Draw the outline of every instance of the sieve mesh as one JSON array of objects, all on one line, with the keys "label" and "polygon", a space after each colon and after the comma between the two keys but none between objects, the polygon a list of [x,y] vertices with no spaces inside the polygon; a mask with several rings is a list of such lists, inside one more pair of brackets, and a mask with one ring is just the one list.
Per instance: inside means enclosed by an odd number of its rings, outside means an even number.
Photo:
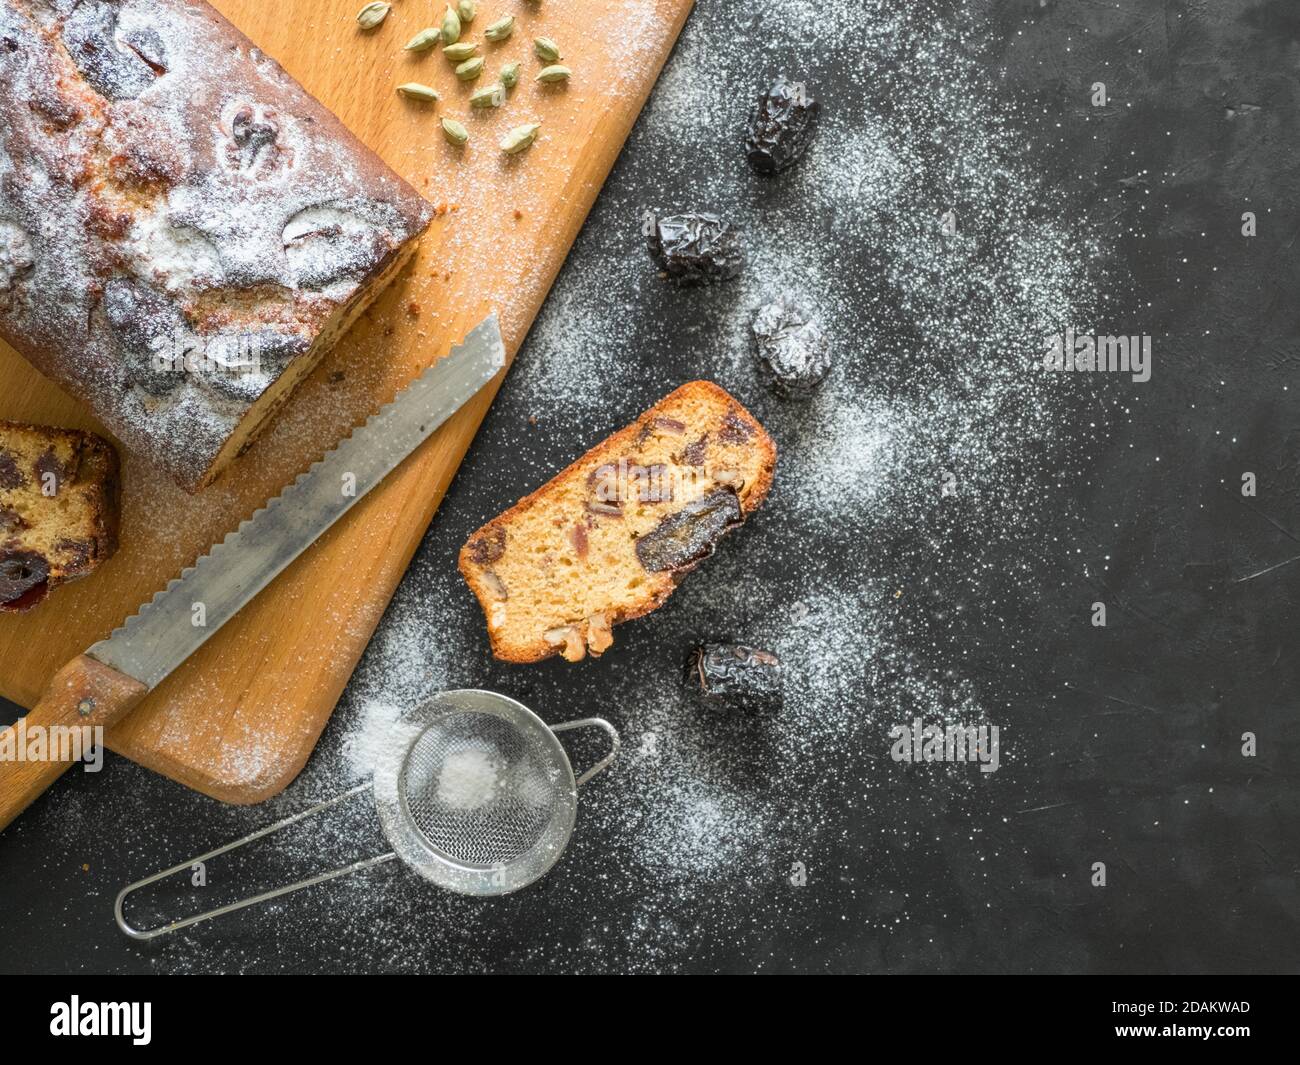
[{"label": "sieve mesh", "polygon": [[496,714],[460,710],[441,717],[422,732],[409,751],[403,771],[402,792],[412,823],[432,848],[462,864],[489,867],[510,864],[539,842],[557,809],[561,783],[567,775],[556,759],[558,746],[547,747]]}]

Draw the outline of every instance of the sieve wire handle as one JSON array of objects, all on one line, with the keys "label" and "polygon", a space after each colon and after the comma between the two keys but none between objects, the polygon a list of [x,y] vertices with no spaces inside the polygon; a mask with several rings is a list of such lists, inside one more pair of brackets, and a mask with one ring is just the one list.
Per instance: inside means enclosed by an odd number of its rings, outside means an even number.
[{"label": "sieve wire handle", "polygon": [[385,863],[397,856],[392,851],[327,871],[281,887],[151,929],[137,929],[127,922],[124,915],[124,902],[129,895],[166,877],[191,869],[193,865],[227,853],[298,822],[372,788],[372,784],[367,782],[239,839],[128,885],[119,892],[114,905],[115,918],[120,930],[135,940],[150,940],[200,922],[220,916],[345,875]]},{"label": "sieve wire handle", "polygon": [[607,721],[601,718],[592,717],[550,726],[551,731],[555,733],[586,727],[602,728],[610,736],[611,748],[606,757],[585,771],[576,781],[576,786],[580,787],[607,768],[615,759],[620,749],[621,739],[615,728]]}]

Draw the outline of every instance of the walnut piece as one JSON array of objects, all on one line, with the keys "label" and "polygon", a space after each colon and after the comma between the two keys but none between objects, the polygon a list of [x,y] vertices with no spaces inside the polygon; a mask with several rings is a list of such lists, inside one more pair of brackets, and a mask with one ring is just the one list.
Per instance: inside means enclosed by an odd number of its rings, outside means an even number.
[{"label": "walnut piece", "polygon": [[597,613],[588,618],[587,644],[591,654],[598,657],[613,644],[613,638],[609,620],[607,615],[603,613]]},{"label": "walnut piece", "polygon": [[495,599],[504,601],[509,599],[508,590],[504,582],[496,572],[490,569],[484,571],[482,575],[483,582]]},{"label": "walnut piece", "polygon": [[580,629],[575,625],[567,625],[548,630],[544,635],[546,642],[552,646],[563,646],[561,654],[567,661],[574,662],[582,660],[586,653],[586,646]]}]

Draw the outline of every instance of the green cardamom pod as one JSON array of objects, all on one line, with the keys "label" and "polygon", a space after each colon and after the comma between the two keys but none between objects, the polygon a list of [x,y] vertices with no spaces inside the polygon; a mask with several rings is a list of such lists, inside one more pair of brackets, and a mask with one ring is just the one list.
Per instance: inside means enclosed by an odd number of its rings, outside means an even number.
[{"label": "green cardamom pod", "polygon": [[471,23],[476,15],[477,11],[477,6],[475,0],[458,0],[457,9],[462,24],[467,25]]},{"label": "green cardamom pod", "polygon": [[484,31],[484,37],[488,40],[496,42],[503,41],[510,37],[513,31],[515,21],[513,16],[506,16],[489,25]]},{"label": "green cardamom pod", "polygon": [[461,22],[457,11],[448,4],[441,25],[441,37],[444,44],[448,45],[455,44],[459,39],[461,32]]},{"label": "green cardamom pod", "polygon": [[436,90],[423,84],[411,82],[402,84],[397,86],[397,91],[404,96],[425,102],[436,102],[440,97]]},{"label": "green cardamom pod", "polygon": [[455,69],[456,77],[463,81],[471,81],[477,79],[482,73],[485,61],[483,57],[475,57],[459,64]]},{"label": "green cardamom pod", "polygon": [[500,83],[508,89],[512,89],[517,85],[519,78],[521,66],[519,62],[511,62],[502,67],[499,77]]},{"label": "green cardamom pod", "polygon": [[444,55],[448,60],[459,63],[473,56],[477,50],[477,44],[473,42],[461,42],[446,46],[442,50]]},{"label": "green cardamom pod", "polygon": [[535,140],[541,123],[530,123],[514,128],[499,143],[501,150],[510,155],[516,154],[528,148]]},{"label": "green cardamom pod", "polygon": [[453,119],[445,117],[441,119],[441,124],[445,138],[452,144],[458,146],[464,145],[469,137],[468,131],[464,125]]},{"label": "green cardamom pod", "polygon": [[478,89],[470,95],[468,102],[472,108],[497,108],[502,106],[506,99],[506,92],[504,87],[498,83]]},{"label": "green cardamom pod", "polygon": [[538,73],[536,77],[536,81],[547,83],[556,83],[568,80],[571,75],[571,71],[568,67],[560,65],[552,65],[545,68]]},{"label": "green cardamom pod", "polygon": [[372,2],[365,5],[357,15],[356,20],[362,30],[370,30],[376,28],[386,19],[391,9],[391,4],[384,2]]},{"label": "green cardamom pod", "polygon": [[420,32],[405,45],[405,50],[416,51],[424,51],[433,47],[441,38],[441,32],[438,28],[430,27]]},{"label": "green cardamom pod", "polygon": [[562,57],[559,47],[554,40],[546,37],[539,37],[534,40],[535,52],[540,59],[547,63],[557,63]]}]

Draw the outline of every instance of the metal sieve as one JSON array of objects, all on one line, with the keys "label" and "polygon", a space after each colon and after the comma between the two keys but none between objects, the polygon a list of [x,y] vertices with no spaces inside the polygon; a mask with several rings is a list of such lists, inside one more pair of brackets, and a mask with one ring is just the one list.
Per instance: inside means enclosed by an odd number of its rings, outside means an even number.
[{"label": "metal sieve", "polygon": [[[614,727],[601,718],[587,718],[549,726],[519,701],[485,690],[458,690],[438,694],[399,719],[394,738],[377,762],[373,782],[361,785],[228,844],[129,885],[118,894],[114,907],[117,924],[131,938],[146,940],[397,858],[422,877],[444,888],[466,895],[491,896],[517,891],[542,877],[558,860],[573,833],[577,808],[577,789],[613,763],[621,743]],[[370,789],[391,851],[152,929],[136,929],[124,917],[124,900],[135,891],[283,829]],[[610,753],[575,780],[570,760],[556,733],[584,727],[604,728],[611,740]]]}]

